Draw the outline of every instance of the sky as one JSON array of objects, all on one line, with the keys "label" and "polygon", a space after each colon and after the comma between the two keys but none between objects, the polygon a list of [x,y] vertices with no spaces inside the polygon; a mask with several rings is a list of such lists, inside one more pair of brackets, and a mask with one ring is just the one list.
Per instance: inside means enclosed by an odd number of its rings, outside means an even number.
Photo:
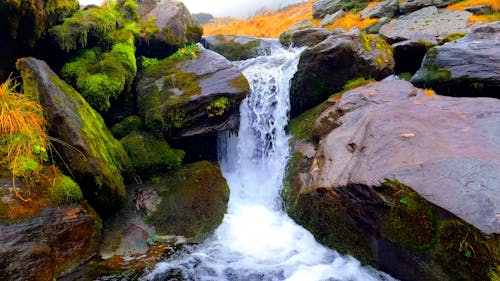
[{"label": "sky", "polygon": [[[229,1],[225,0],[181,0],[188,8],[191,13],[207,12],[217,17],[223,17],[227,16],[244,18],[252,16],[255,12],[261,8],[273,9],[282,7],[296,3],[302,2],[305,0],[233,0]],[[101,5],[104,0],[79,0],[81,5],[96,4]]]}]

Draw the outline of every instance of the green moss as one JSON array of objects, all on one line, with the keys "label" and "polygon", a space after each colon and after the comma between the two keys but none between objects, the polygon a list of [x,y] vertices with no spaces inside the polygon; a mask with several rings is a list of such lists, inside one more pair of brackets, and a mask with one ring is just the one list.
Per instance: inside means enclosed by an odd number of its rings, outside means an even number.
[{"label": "green moss", "polygon": [[452,33],[445,36],[440,42],[440,44],[442,44],[453,41],[463,38],[467,33],[463,32],[458,32],[460,33]]},{"label": "green moss", "polygon": [[243,92],[249,93],[250,91],[250,87],[248,81],[244,75],[242,74],[239,75],[239,76],[231,81],[230,81],[229,85],[233,88],[237,89]]},{"label": "green moss", "polygon": [[[88,146],[89,152],[89,156],[96,160],[97,167],[90,167],[87,163],[87,159],[78,154],[71,160],[71,165],[79,171],[85,171],[89,169],[98,169],[100,176],[95,176],[92,183],[82,186],[85,197],[95,206],[101,209],[111,209],[115,208],[122,203],[125,197],[125,188],[122,176],[122,172],[130,171],[132,166],[126,151],[118,140],[114,139],[101,116],[94,110],[89,105],[73,88],[55,76],[50,80],[61,89],[73,102],[81,120],[81,126],[80,131]],[[88,170],[88,174],[94,174],[94,171]]]},{"label": "green moss", "polygon": [[413,75],[409,72],[405,72],[401,73],[398,75],[400,79],[407,81],[410,81]]},{"label": "green moss", "polygon": [[229,194],[229,188],[218,166],[205,161],[191,164],[184,167],[178,171],[166,177],[161,181],[161,185],[157,189],[158,193],[162,199],[157,211],[147,217],[147,223],[155,226],[159,234],[171,234],[182,235],[196,240],[200,240],[206,237],[214,231],[221,222],[226,211]]},{"label": "green moss", "polygon": [[303,113],[299,116],[289,121],[288,128],[289,132],[294,138],[308,141],[312,139],[312,131],[316,120],[324,109],[324,102],[315,107]]},{"label": "green moss", "polygon": [[459,220],[447,220],[439,223],[439,248],[441,251],[436,254],[436,258],[440,261],[456,280],[495,280],[498,276],[498,266],[500,263],[500,236],[486,237],[473,227]]},{"label": "green moss", "polygon": [[221,116],[225,113],[227,108],[230,104],[230,102],[229,98],[225,97],[220,97],[210,103],[206,108],[207,113],[209,118],[213,118],[217,116]]},{"label": "green moss", "polygon": [[111,128],[111,132],[112,132],[114,137],[118,139],[120,139],[124,137],[134,131],[138,131],[142,126],[142,121],[140,117],[133,115],[135,116],[131,116],[127,117],[117,124]]},{"label": "green moss", "polygon": [[244,44],[236,43],[235,41],[236,37],[227,37],[222,35],[217,37],[218,43],[211,47],[212,50],[224,56],[229,60],[234,61],[247,59],[252,58],[258,56],[259,52],[260,40],[252,40]]},{"label": "green moss", "polygon": [[165,172],[178,169],[182,165],[182,161],[185,155],[184,151],[171,149],[165,141],[143,132],[134,132],[121,139],[121,142],[128,153],[132,162],[133,167],[142,175],[151,176],[163,174]]},{"label": "green moss", "polygon": [[451,72],[448,70],[440,67],[437,62],[437,58],[439,51],[437,47],[433,47],[427,52],[423,62],[422,67],[410,81],[420,87],[434,88],[432,86],[433,84],[445,82],[451,79]]},{"label": "green moss", "polygon": [[341,93],[351,90],[355,88],[363,86],[376,81],[373,79],[367,79],[363,77],[359,77],[354,79],[353,79],[346,82],[343,87],[343,91]]},{"label": "green moss", "polygon": [[188,43],[193,43],[200,42],[203,34],[203,29],[202,27],[197,25],[187,24],[186,27],[186,36]]},{"label": "green moss", "polygon": [[390,208],[385,217],[385,222],[381,232],[393,242],[412,250],[420,251],[430,249],[436,241],[436,222],[432,207],[428,202],[410,188],[395,180],[386,180],[381,186],[379,191],[386,199]]},{"label": "green moss", "polygon": [[70,177],[63,175],[59,175],[54,181],[54,185],[49,190],[50,197],[52,202],[57,205],[65,205],[69,204],[76,203],[83,199],[82,192],[78,184],[73,181]]}]

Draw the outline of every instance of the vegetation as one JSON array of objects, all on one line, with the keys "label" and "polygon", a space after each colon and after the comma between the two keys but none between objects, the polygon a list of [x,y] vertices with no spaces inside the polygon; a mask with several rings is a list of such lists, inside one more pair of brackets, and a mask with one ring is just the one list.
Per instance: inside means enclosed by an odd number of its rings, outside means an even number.
[{"label": "vegetation", "polygon": [[252,40],[244,44],[236,43],[235,40],[236,38],[227,37],[223,35],[217,35],[216,38],[218,42],[209,48],[223,56],[232,61],[242,60],[254,57],[256,57],[258,54],[260,44],[260,40]]},{"label": "vegetation", "polygon": [[347,12],[345,16],[336,20],[330,25],[329,25],[325,27],[329,30],[333,30],[339,28],[347,30],[349,30],[355,27],[360,28],[358,29],[363,29],[378,22],[378,19],[374,19],[370,18],[364,19],[361,18],[360,14],[355,13],[351,12]]},{"label": "vegetation", "polygon": [[138,131],[142,126],[142,121],[140,117],[134,115],[132,116],[127,117],[117,124],[112,127],[111,130],[112,133],[115,138],[120,139],[133,132],[134,131]]},{"label": "vegetation", "polygon": [[185,154],[184,151],[171,149],[165,141],[143,132],[133,132],[120,140],[121,142],[128,153],[132,162],[132,164],[136,171],[143,175],[150,176],[157,175],[180,168]]},{"label": "vegetation", "polygon": [[227,107],[229,106],[230,102],[229,98],[225,97],[220,97],[210,103],[206,108],[208,115],[209,118],[213,118],[218,116],[222,116],[225,112]]},{"label": "vegetation", "polygon": [[[13,84],[10,79],[0,85],[0,165],[8,168],[12,174],[14,188],[16,178],[21,178],[25,183],[34,185],[39,178],[43,167],[42,162],[48,160],[47,150],[48,142],[48,136],[45,130],[46,122],[44,118],[41,106],[33,99],[28,95],[17,93],[14,89],[19,85]],[[15,190],[19,199],[26,201],[17,191],[16,187]]]},{"label": "vegetation", "polygon": [[500,1],[496,0],[464,0],[449,6],[445,9],[454,10],[466,10],[464,9],[471,6],[482,5],[487,5],[491,6],[494,12],[492,14],[478,15],[472,15],[468,20],[471,22],[492,22],[500,20]]},{"label": "vegetation", "polygon": [[83,199],[82,191],[81,190],[77,183],[74,182],[70,177],[60,174],[59,176],[53,179],[54,184],[49,190],[50,198],[51,196],[51,201],[58,205],[65,205],[69,204],[76,203]]}]

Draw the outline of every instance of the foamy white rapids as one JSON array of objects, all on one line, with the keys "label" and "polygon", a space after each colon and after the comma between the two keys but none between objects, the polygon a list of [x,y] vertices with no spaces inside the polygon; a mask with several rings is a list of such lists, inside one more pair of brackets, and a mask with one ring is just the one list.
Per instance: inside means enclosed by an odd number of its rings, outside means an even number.
[{"label": "foamy white rapids", "polygon": [[270,280],[310,281],[321,280],[393,280],[390,276],[367,267],[361,266],[360,262],[350,257],[341,256],[337,252],[320,245],[309,232],[292,221],[283,210],[279,195],[282,185],[289,152],[289,138],[284,130],[288,120],[287,114],[289,110],[289,85],[297,67],[300,50],[289,50],[277,49],[270,55],[236,63],[251,84],[251,94],[241,105],[240,131],[238,135],[225,133],[219,135],[219,162],[231,190],[228,212],[225,216],[222,225],[216,230],[215,234],[200,245],[187,247],[167,260],[159,263],[154,270],[142,278],[146,280],[229,280],[233,281]]}]

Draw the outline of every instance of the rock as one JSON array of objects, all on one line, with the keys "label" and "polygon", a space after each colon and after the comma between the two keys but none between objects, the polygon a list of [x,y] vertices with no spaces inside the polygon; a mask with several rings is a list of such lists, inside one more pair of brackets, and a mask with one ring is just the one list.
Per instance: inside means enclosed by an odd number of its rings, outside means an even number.
[{"label": "rock", "polygon": [[397,74],[406,72],[414,74],[420,67],[423,59],[426,53],[429,49],[436,45],[423,40],[408,40],[399,42],[392,45],[394,55],[395,65],[395,72]]},{"label": "rock", "polygon": [[161,202],[158,206],[158,210],[153,212],[146,217],[146,222],[157,230],[159,236],[168,235],[180,235],[185,237],[192,241],[198,241],[205,238],[213,232],[221,223],[227,208],[227,204],[229,197],[229,188],[218,166],[206,161],[191,164],[184,167],[175,173],[165,178],[160,185],[155,188],[161,198]]},{"label": "rock", "polygon": [[382,17],[375,23],[366,27],[363,31],[369,34],[378,34],[382,26],[383,26],[391,21],[391,18],[386,17]]},{"label": "rock", "polygon": [[381,28],[379,34],[383,37],[390,43],[394,43],[407,40],[425,40],[431,43],[436,44],[444,37],[449,34],[464,32],[468,31],[468,24],[467,20],[472,14],[468,12],[448,10],[438,10],[435,6],[427,7],[393,20]]},{"label": "rock", "polygon": [[399,1],[397,0],[387,0],[380,2],[374,6],[365,8],[361,13],[361,17],[362,19],[371,18],[380,18],[385,17],[392,18],[399,8]]},{"label": "rock", "polygon": [[314,47],[304,51],[301,56],[297,71],[292,80],[290,96],[291,102],[291,116],[293,117],[322,102],[329,96],[341,90],[344,84],[350,80],[361,77],[370,78],[379,80],[393,73],[394,61],[392,57],[392,49],[383,39],[375,35],[367,35],[356,29],[346,33],[333,34]]},{"label": "rock", "polygon": [[425,7],[434,6],[440,8],[446,7],[459,1],[460,0],[403,0],[399,5],[399,10],[403,13],[409,13],[420,9]]},{"label": "rock", "polygon": [[223,35],[216,35],[212,36],[207,36],[203,37],[203,44],[205,48],[212,50],[222,55],[232,61],[243,60],[256,57],[262,55],[270,54],[272,49],[276,48],[279,44],[278,40],[274,39],[261,38],[249,36]]},{"label": "rock", "polygon": [[329,14],[333,14],[342,8],[341,7],[342,0],[316,0],[313,5],[313,18],[320,19],[324,18],[325,16]]},{"label": "rock", "polygon": [[250,92],[248,82],[238,69],[222,56],[210,50],[202,50],[195,57],[173,58],[167,58],[145,69],[137,87],[139,112],[144,119],[146,128],[160,136],[165,132],[173,139],[191,136],[210,134],[229,129],[237,129],[239,122],[239,106],[244,97]]},{"label": "rock", "polygon": [[291,42],[290,41],[291,36],[293,32],[303,29],[308,28],[312,28],[314,27],[310,21],[306,20],[303,20],[293,25],[281,34],[280,35],[279,40],[282,45],[283,46],[287,48],[288,48]]},{"label": "rock", "polygon": [[464,10],[472,13],[476,15],[490,14],[494,12],[493,8],[489,5],[484,4],[482,5],[477,5],[465,7],[465,9]]},{"label": "rock", "polygon": [[131,170],[131,162],[121,143],[113,137],[99,114],[91,108],[88,104],[74,89],[59,78],[49,67],[45,62],[31,57],[18,60],[17,67],[21,74],[25,91],[29,93],[42,104],[49,126],[48,131],[51,137],[57,139],[52,144],[62,158],[65,168],[70,168],[75,181],[81,186],[84,196],[96,210],[102,214],[108,214],[120,206],[125,197],[125,188],[121,174]]},{"label": "rock", "polygon": [[316,45],[328,37],[332,33],[326,29],[322,28],[306,28],[293,32],[290,39],[293,46],[297,47],[301,47],[305,46],[312,47]]},{"label": "rock", "polygon": [[149,57],[163,58],[174,52],[179,47],[191,43],[195,43],[200,41],[203,32],[202,28],[196,25],[192,20],[190,12],[182,2],[175,0],[163,0],[159,1],[147,0],[138,2],[138,8],[139,14],[144,21],[149,21],[154,20],[154,24],[159,28],[159,32],[154,34],[153,38],[142,38],[138,48],[140,53]]},{"label": "rock", "polygon": [[100,240],[101,232],[101,220],[89,205],[85,204],[58,208],[47,208],[41,213],[26,221],[10,224],[0,224],[0,274],[3,280],[54,280],[58,276],[66,273],[95,253]]},{"label": "rock", "polygon": [[494,22],[492,23],[483,25],[474,29],[462,39],[444,44],[444,45],[432,48],[427,53],[421,67],[412,78],[412,83],[419,86],[432,88],[442,95],[465,96],[480,96],[500,98],[500,50],[500,22]]},{"label": "rock", "polygon": [[500,203],[500,137],[498,128],[500,123],[500,101],[486,98],[455,98],[436,95],[414,87],[406,81],[397,80],[372,83],[345,93],[340,98],[328,100],[315,122],[313,133],[318,141],[316,155],[310,158],[295,150],[288,169],[287,184],[291,188],[283,192],[289,214],[306,228],[310,229],[317,239],[338,250],[352,255],[381,269],[401,280],[412,280],[416,275],[423,280],[488,280],[497,273],[500,256]]},{"label": "rock", "polygon": [[335,13],[326,15],[322,20],[320,23],[320,27],[324,27],[332,24],[338,19],[343,17],[346,15],[345,11],[341,10],[340,10],[336,12]]}]

